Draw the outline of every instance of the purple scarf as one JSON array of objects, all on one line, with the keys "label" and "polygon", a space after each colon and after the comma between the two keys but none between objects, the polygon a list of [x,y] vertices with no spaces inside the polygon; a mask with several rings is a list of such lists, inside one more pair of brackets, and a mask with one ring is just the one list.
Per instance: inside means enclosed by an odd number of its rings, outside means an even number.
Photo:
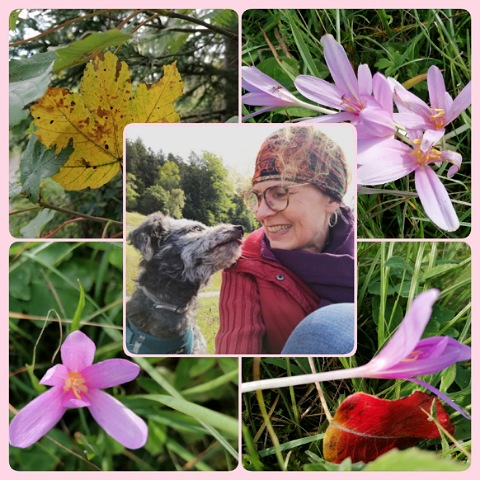
[{"label": "purple scarf", "polygon": [[334,303],[354,302],[355,293],[354,288],[354,255],[355,239],[353,215],[348,207],[342,206],[339,212],[337,224],[331,229],[328,243],[322,252],[316,253],[298,250],[287,250],[271,248],[265,235],[262,242],[261,253],[265,258],[274,259],[290,270],[305,283],[319,296],[320,300],[319,308]]}]

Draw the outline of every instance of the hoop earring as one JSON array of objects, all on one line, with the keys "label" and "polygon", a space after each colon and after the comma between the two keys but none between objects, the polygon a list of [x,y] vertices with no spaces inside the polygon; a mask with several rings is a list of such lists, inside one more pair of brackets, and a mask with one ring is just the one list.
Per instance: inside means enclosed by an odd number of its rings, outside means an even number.
[{"label": "hoop earring", "polygon": [[329,217],[328,222],[328,224],[330,228],[331,228],[335,227],[338,221],[338,212],[336,211]]}]

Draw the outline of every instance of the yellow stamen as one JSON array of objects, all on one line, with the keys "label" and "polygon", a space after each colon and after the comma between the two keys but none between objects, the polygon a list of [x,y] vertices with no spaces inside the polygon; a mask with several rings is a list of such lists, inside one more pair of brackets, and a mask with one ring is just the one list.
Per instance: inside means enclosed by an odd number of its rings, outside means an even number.
[{"label": "yellow stamen", "polygon": [[410,362],[418,360],[422,355],[422,351],[420,350],[413,350],[408,356],[401,361],[404,362]]},{"label": "yellow stamen", "polygon": [[365,108],[365,106],[361,101],[354,98],[350,98],[345,94],[343,94],[341,98],[342,100],[341,105],[345,105],[345,110],[351,112],[358,112],[364,108]]},{"label": "yellow stamen", "polygon": [[441,161],[441,151],[436,149],[432,148],[424,152],[420,147],[421,143],[421,139],[414,139],[413,143],[415,147],[414,150],[409,154],[415,157],[418,164],[420,165],[424,165],[429,163]]},{"label": "yellow stamen", "polygon": [[437,113],[432,114],[430,117],[431,122],[435,125],[436,128],[443,128],[445,125],[445,110],[443,109],[435,108],[437,109],[432,109],[432,111]]},{"label": "yellow stamen", "polygon": [[73,394],[77,399],[81,399],[81,393],[85,393],[88,392],[88,388],[85,384],[85,380],[82,375],[78,372],[70,371],[67,378],[65,380],[64,391],[72,390]]}]

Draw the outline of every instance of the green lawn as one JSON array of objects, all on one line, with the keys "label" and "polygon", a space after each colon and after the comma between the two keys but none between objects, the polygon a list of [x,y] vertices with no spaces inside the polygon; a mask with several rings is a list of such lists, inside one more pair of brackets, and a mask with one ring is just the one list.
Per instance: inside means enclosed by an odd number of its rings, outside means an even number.
[{"label": "green lawn", "polygon": [[[197,313],[197,321],[208,343],[208,353],[214,353],[214,345],[215,337],[219,327],[219,320],[218,303],[219,299],[218,295],[214,296],[202,297],[200,294],[199,303],[199,307]],[[131,295],[135,288],[135,279],[138,274],[138,267],[141,256],[137,250],[132,246],[127,243],[126,250],[126,292],[127,296]],[[136,213],[132,213],[126,212],[127,234],[135,227],[141,224],[146,217]],[[219,292],[221,284],[221,272],[217,272],[212,278],[209,283],[201,292]]]}]

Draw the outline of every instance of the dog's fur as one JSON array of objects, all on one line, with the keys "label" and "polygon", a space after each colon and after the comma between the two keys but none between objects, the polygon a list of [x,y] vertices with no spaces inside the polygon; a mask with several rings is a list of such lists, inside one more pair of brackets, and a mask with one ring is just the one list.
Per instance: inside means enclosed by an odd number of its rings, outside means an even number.
[{"label": "dog's fur", "polygon": [[[147,220],[129,234],[128,239],[134,247],[142,253],[142,259],[140,263],[141,271],[137,280],[137,287],[126,306],[127,321],[137,329],[150,335],[164,339],[169,339],[181,336],[189,327],[194,329],[193,353],[206,353],[206,342],[194,319],[199,289],[206,284],[215,272],[232,265],[240,255],[243,233],[242,226],[226,225],[208,227],[199,222],[183,219],[177,220],[157,212],[149,216]],[[175,312],[157,305],[163,303],[180,307],[179,311]],[[154,352],[160,354],[169,352]]]}]

